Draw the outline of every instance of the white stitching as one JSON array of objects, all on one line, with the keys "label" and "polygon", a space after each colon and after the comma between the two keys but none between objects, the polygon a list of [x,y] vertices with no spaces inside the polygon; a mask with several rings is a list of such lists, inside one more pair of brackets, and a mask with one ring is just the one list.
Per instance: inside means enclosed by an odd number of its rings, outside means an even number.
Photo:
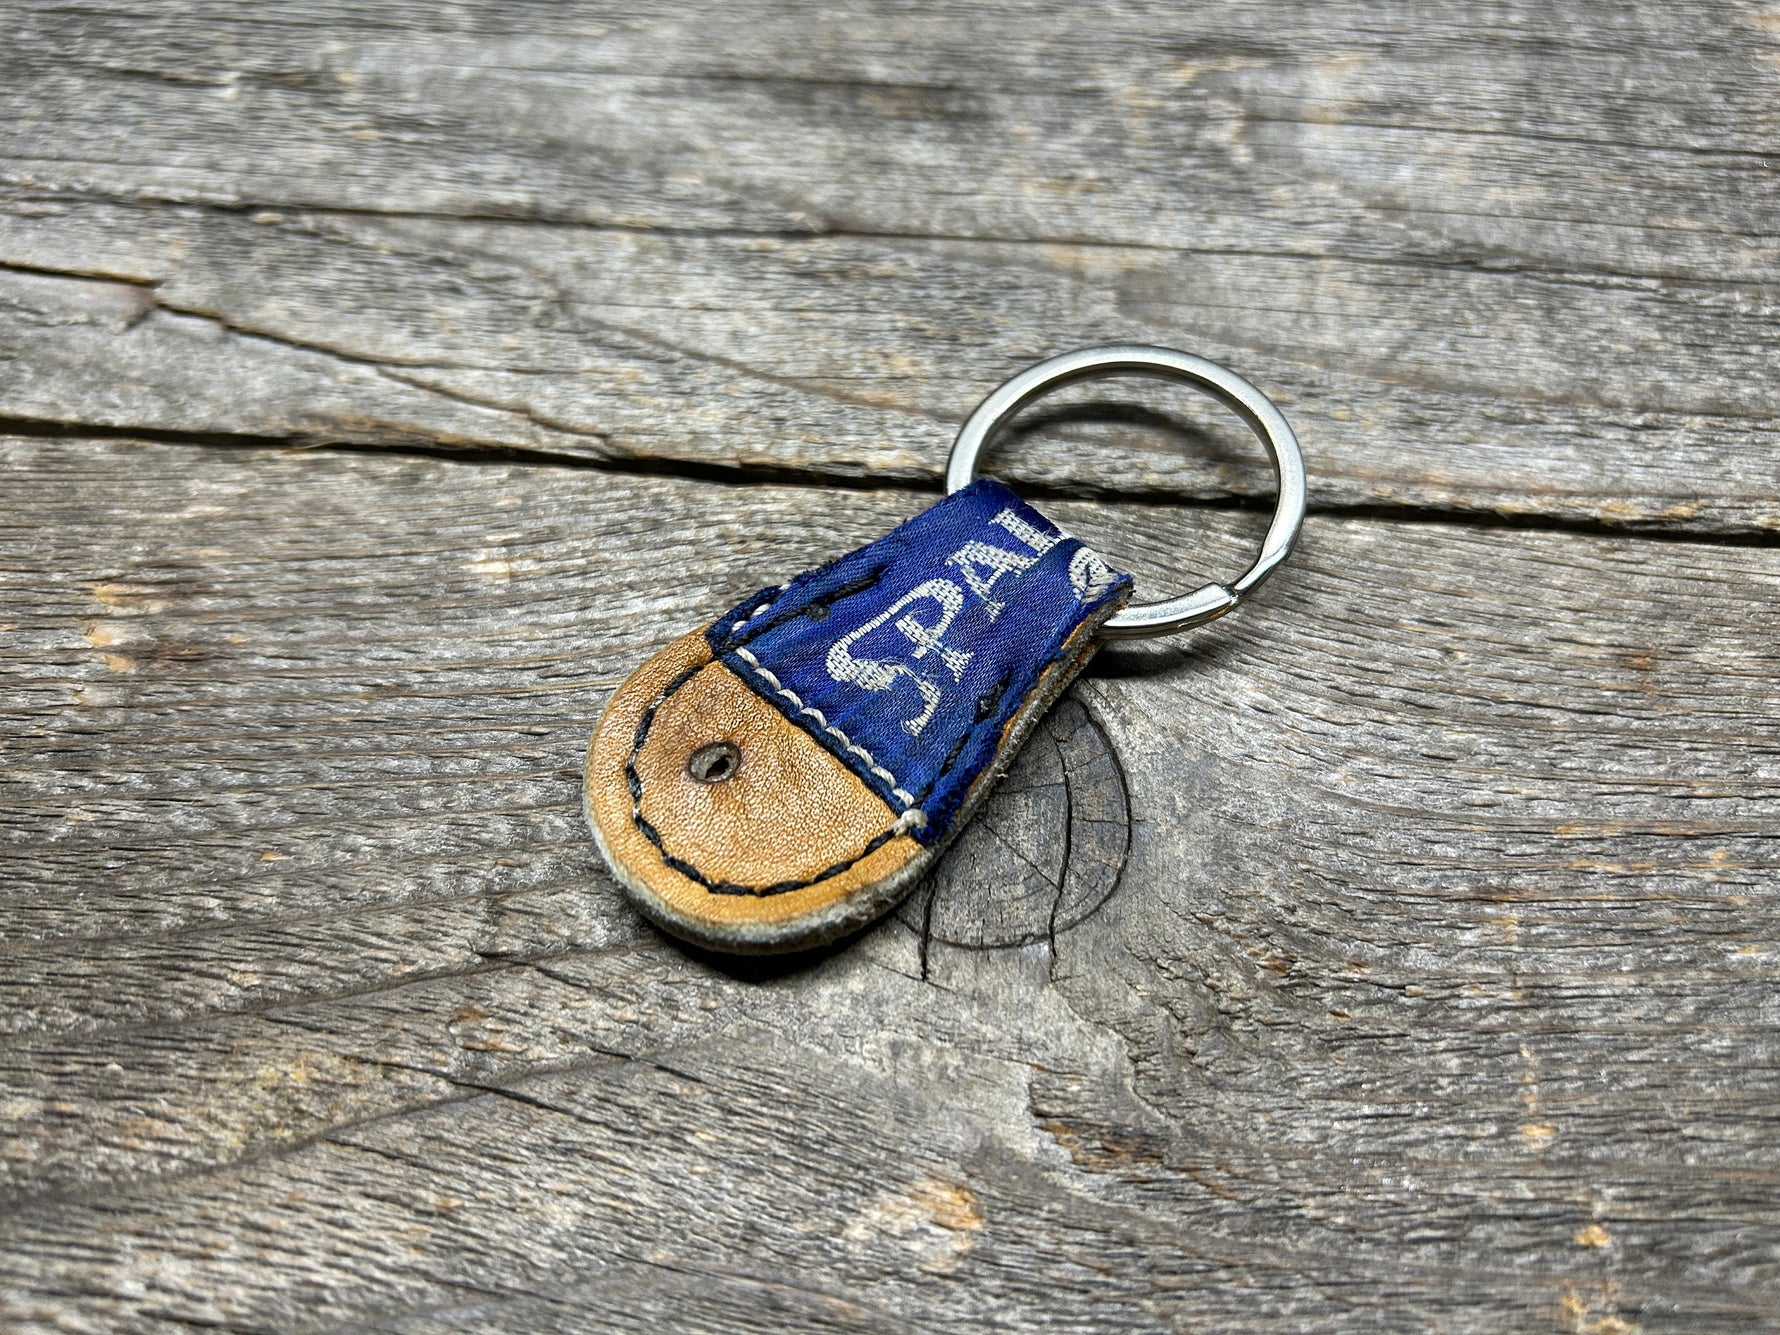
[{"label": "white stitching", "polygon": [[913,795],[900,787],[894,775],[878,764],[868,751],[857,745],[840,730],[829,723],[820,711],[805,704],[798,695],[782,685],[776,675],[762,666],[746,647],[736,647],[733,651],[741,658],[777,693],[791,702],[798,712],[813,717],[827,733],[838,739],[846,750],[862,759],[870,772],[884,780],[890,787],[892,794],[909,805],[898,819],[898,825],[908,829],[926,824],[924,813],[914,807]]},{"label": "white stitching", "polygon": [[774,605],[776,599],[762,604],[747,616],[733,623],[732,628],[732,633],[740,632],[747,624],[767,611]]}]

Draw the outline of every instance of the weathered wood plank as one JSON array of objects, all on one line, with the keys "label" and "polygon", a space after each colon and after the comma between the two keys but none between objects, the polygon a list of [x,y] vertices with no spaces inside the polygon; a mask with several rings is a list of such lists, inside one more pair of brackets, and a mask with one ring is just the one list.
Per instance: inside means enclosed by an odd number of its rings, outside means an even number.
[{"label": "weathered wood plank", "polygon": [[[0,411],[19,419],[136,429],[466,448],[485,446],[902,481],[936,477],[952,427],[989,386],[1033,356],[1089,341],[1134,338],[1184,345],[1236,364],[1284,402],[1313,452],[1316,503],[1546,516],[1566,521],[1768,536],[1780,525],[1773,480],[1780,206],[1779,27],[1760,7],[1700,3],[1679,23],[1671,7],[1095,6],[1091,11],[877,7],[825,15],[799,5],[753,4],[723,15],[484,4],[390,5],[365,10],[183,6],[150,16],[79,7],[26,12],[0,66],[0,109],[12,112],[0,213],[0,353],[30,371],[0,387]],[[1027,443],[1009,459],[1012,474],[1076,491],[1105,472],[1171,495],[1256,496],[1257,471],[1128,432],[1085,452],[1081,431]]]},{"label": "weathered wood plank", "polygon": [[[1764,1328],[1776,1286],[1775,1123],[1776,613],[1780,558],[1772,549],[1325,517],[1312,522],[1301,559],[1248,610],[1175,647],[1107,651],[1076,696],[1103,729],[1129,786],[1130,866],[1100,911],[1021,948],[961,950],[896,917],[823,960],[740,967],[686,955],[630,916],[579,828],[579,751],[605,693],[647,650],[749,588],[858,542],[924,502],[921,494],[626,478],[583,470],[339,453],[13,440],[0,447],[14,502],[0,519],[1,665],[8,705],[0,842],[5,1322],[25,1329],[334,1328],[744,1329],[767,1318],[793,1329],[1239,1329]],[[1046,508],[1159,583],[1232,560],[1254,515],[1058,502]]]},{"label": "weathered wood plank", "polygon": [[[733,6],[722,13],[505,3],[291,4],[14,7],[0,67],[0,428],[0,701],[0,1325],[10,1329],[735,1330],[1766,1330],[1780,1286],[1776,1144],[1777,627],[1780,20],[1762,4],[1494,5]],[[956,420],[1007,371],[1062,345],[1131,338],[1185,345],[1236,365],[1280,399],[1307,440],[1318,508],[1301,556],[1251,609],[1176,646],[1106,652],[933,883],[859,941],[819,959],[740,965],[683,953],[628,912],[580,828],[579,751],[608,690],[651,648],[753,587],[858,543],[925,502]],[[998,471],[1073,497],[1100,487],[1226,503],[1267,493],[1251,447],[1213,413],[1120,388],[1120,413],[1062,407],[997,458]],[[1057,516],[1161,586],[1232,566],[1260,518],[1230,509],[1046,501]],[[1719,540],[1674,542],[1409,520],[1483,515]],[[325,441],[383,452],[269,450]]]},{"label": "weathered wood plank", "polygon": [[296,2],[242,9],[222,2],[130,13],[85,3],[22,10],[5,54],[7,108],[19,129],[12,156],[34,184],[240,206],[523,216],[643,228],[860,231],[1296,253],[1380,240],[1417,249],[1459,260],[1521,249],[1568,266],[1583,235],[1600,267],[1709,278],[1774,278],[1772,157],[1780,123],[1770,84],[1780,31],[1763,5],[1694,3],[1683,22],[1668,4],[1440,7],[1415,2],[1214,6],[1120,3],[1092,9],[890,4],[831,11],[760,0],[718,14],[586,6],[386,3],[368,11]]}]

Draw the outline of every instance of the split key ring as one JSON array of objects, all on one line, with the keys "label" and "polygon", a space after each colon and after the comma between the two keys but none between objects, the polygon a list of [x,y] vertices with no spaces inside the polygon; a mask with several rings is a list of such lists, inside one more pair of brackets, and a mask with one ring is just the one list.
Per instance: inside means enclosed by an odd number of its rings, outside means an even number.
[{"label": "split key ring", "polygon": [[1306,514],[1306,476],[1298,440],[1279,409],[1253,384],[1223,366],[1192,354],[1154,346],[1110,345],[1077,350],[1049,358],[1010,378],[983,400],[961,428],[949,455],[945,483],[949,495],[973,481],[981,451],[1021,410],[1053,390],[1077,381],[1132,374],[1182,383],[1204,392],[1236,412],[1262,441],[1273,463],[1278,485],[1275,513],[1255,561],[1229,585],[1214,581],[1173,599],[1131,606],[1104,623],[1099,633],[1108,638],[1145,638],[1173,633],[1222,616],[1260,586],[1291,553]]}]

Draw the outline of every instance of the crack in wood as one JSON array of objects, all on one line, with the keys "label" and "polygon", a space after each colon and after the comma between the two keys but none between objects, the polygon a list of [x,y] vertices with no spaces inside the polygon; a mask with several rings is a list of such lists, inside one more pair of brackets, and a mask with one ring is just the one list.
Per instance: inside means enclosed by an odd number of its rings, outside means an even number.
[{"label": "crack in wood", "polygon": [[[306,5],[22,12],[4,55],[16,131],[0,184],[0,466],[0,669],[15,724],[1,742],[0,1324],[12,1329],[738,1330],[1566,1329],[1583,1335],[1766,1330],[1776,1279],[1776,633],[1775,154],[1780,22],[1738,3],[1437,13],[1427,5],[804,8],[770,1],[727,10]],[[944,903],[770,969],[682,952],[635,921],[584,841],[574,776],[586,729],[623,668],[745,592],[871,538],[935,494],[948,425],[1006,372],[1063,344],[1128,340],[1203,350],[1264,384],[1303,434],[1321,485],[1300,553],[1251,608],[1177,646],[1111,646],[1081,685],[1128,799],[1123,823],[1082,783],[1006,782],[981,836],[1011,890],[972,921],[1020,926],[1025,948],[954,949]],[[1196,414],[1100,409],[1028,417],[1009,480],[1163,586],[1239,565],[1269,506],[1263,472]],[[1118,889],[1072,925],[1087,857]],[[1125,497],[1086,474],[1141,476]]]},{"label": "crack in wood", "polygon": [[[0,435],[31,439],[141,442],[223,449],[267,449],[290,453],[329,452],[428,458],[461,465],[528,466],[706,482],[727,486],[807,486],[850,492],[931,494],[932,486],[887,475],[831,474],[805,468],[701,463],[681,459],[615,455],[601,459],[521,447],[367,442],[95,425],[0,416]],[[1307,505],[1308,516],[1381,520],[1394,523],[1563,533],[1713,546],[1769,548],[1780,546],[1780,528],[1743,532],[1724,532],[1669,525],[1658,519],[1598,520],[1512,512],[1480,507],[1313,502]],[[1267,498],[1183,496],[1171,491],[1136,485],[1124,489],[1064,488],[1037,482],[1020,484],[1022,493],[1035,500],[1120,499],[1143,504],[1170,504],[1186,510],[1272,512]]]}]

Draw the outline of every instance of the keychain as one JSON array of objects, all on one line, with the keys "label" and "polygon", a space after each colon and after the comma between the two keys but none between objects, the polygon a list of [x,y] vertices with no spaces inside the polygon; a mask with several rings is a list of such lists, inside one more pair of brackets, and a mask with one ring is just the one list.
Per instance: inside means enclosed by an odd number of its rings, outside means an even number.
[{"label": "keychain", "polygon": [[[1305,473],[1296,438],[1279,410],[1249,382],[1204,358],[1157,347],[1111,345],[1055,356],[1011,378],[986,398],[961,429],[948,460],[945,499],[866,546],[758,594],[652,656],[617,689],[592,738],[586,765],[586,813],[600,851],[642,912],[668,931],[713,950],[753,953],[793,950],[830,941],[878,917],[906,894],[967,824],[1034,726],[1105,639],[1164,635],[1209,621],[1233,609],[1288,557],[1305,514]],[[1256,561],[1232,584],[1210,583],[1173,600],[1128,606],[1134,582],[993,479],[975,479],[978,454],[1008,421],[1040,396],[1071,382],[1125,373],[1177,381],[1206,392],[1238,413],[1268,448],[1279,484],[1276,510]]]}]

